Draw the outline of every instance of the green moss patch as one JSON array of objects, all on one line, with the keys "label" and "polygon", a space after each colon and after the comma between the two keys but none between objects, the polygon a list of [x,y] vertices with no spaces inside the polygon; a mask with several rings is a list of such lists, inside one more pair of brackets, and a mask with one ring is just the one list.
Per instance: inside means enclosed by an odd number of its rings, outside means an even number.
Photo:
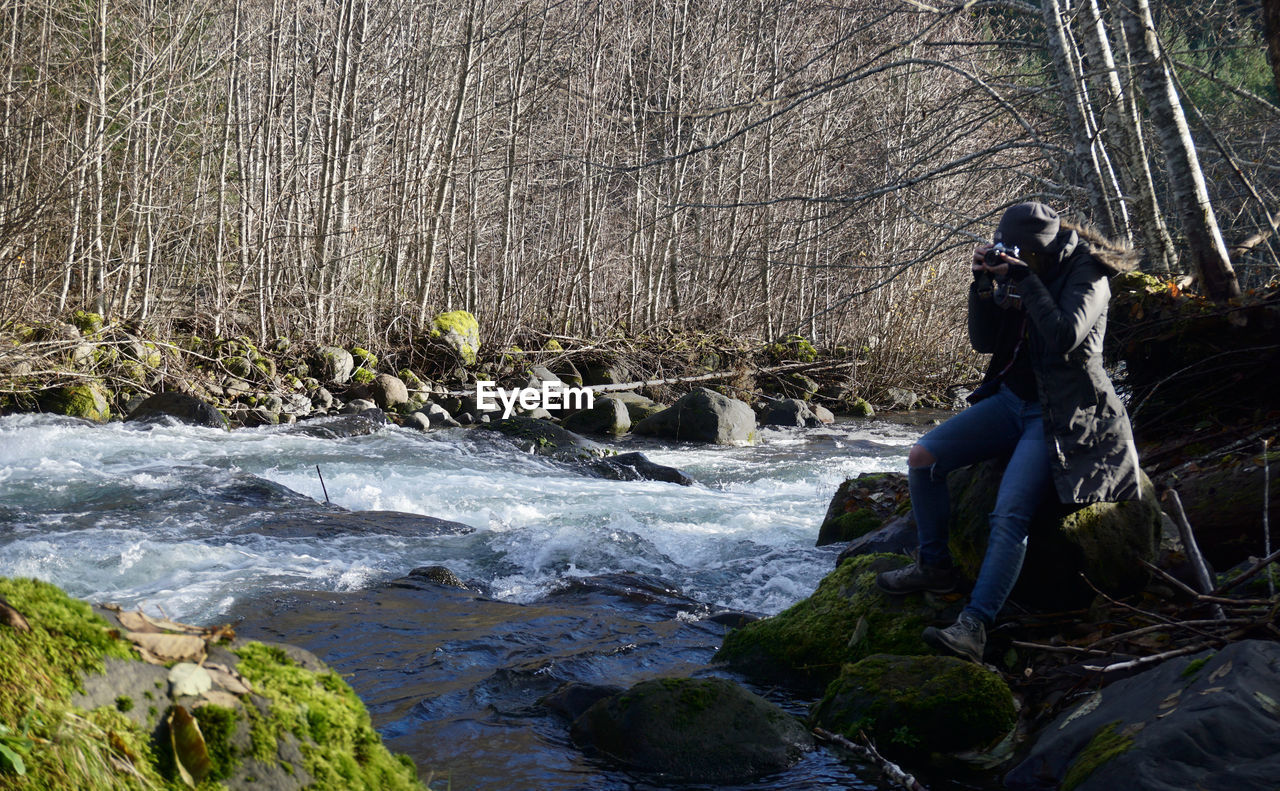
[{"label": "green moss patch", "polygon": [[139,789],[168,787],[155,768],[149,738],[113,705],[87,711],[73,707],[69,702],[83,675],[103,672],[106,657],[133,658],[130,646],[110,633],[107,624],[93,613],[87,604],[72,599],[53,585],[28,579],[0,579],[0,595],[25,616],[31,628],[28,633],[0,625],[0,723],[7,728],[0,741],[21,758],[22,776],[16,781],[17,767],[7,762],[0,770],[0,785],[41,791],[59,789]]},{"label": "green moss patch", "polygon": [[822,701],[814,708],[813,719],[818,725],[856,740],[860,731],[868,732],[878,743],[891,745],[888,749],[918,748],[931,752],[951,752],[985,747],[1005,736],[1015,724],[1016,712],[1011,692],[1001,677],[975,664],[951,657],[931,656],[895,656],[874,655],[845,667],[839,678],[830,684]]},{"label": "green moss patch", "polygon": [[1100,766],[1132,749],[1134,742],[1133,737],[1120,729],[1121,722],[1118,720],[1102,726],[1070,765],[1061,785],[1062,791],[1071,791],[1088,779]]},{"label": "green moss patch", "polygon": [[350,686],[332,671],[313,671],[294,663],[281,649],[257,643],[248,643],[236,651],[240,658],[238,670],[270,704],[270,717],[254,726],[254,752],[276,754],[275,745],[288,733],[299,740],[307,772],[314,778],[315,788],[352,790],[391,791],[395,789],[422,789],[411,763],[393,756],[386,748],[373,728],[366,710]]},{"label": "green moss patch", "polygon": [[893,598],[884,594],[875,586],[875,574],[907,565],[911,560],[900,555],[878,554],[852,557],[821,581],[815,593],[778,615],[746,625],[729,633],[715,658],[764,683],[776,683],[806,691],[819,692],[838,676],[843,665],[877,653],[907,655],[932,654],[920,637],[924,628],[957,608],[921,594]]}]

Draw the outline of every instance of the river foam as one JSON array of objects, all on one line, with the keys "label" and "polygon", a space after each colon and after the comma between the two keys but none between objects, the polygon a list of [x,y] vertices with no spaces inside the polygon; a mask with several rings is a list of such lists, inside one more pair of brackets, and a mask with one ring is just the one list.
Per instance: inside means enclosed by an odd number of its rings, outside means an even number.
[{"label": "river foam", "polygon": [[[98,426],[42,416],[0,417],[0,576],[38,576],[87,599],[162,609],[173,617],[211,623],[242,598],[276,590],[357,590],[399,577],[416,567],[439,564],[485,586],[495,598],[521,603],[534,601],[574,578],[633,571],[663,579],[706,607],[773,614],[807,595],[832,565],[834,551],[812,546],[828,499],[841,481],[861,472],[901,468],[916,430],[878,422],[860,422],[804,431],[762,431],[762,445],[726,448],[624,440],[622,450],[642,450],[655,462],[680,468],[697,480],[696,486],[596,479],[566,465],[518,451],[499,437],[461,429],[422,433],[392,427],[362,438],[320,439],[269,429],[229,431],[173,426],[142,429],[119,423]],[[331,502],[351,511],[401,511],[464,523],[475,530],[467,535],[414,534],[412,530],[307,531],[325,496],[316,469],[319,465]]]}]

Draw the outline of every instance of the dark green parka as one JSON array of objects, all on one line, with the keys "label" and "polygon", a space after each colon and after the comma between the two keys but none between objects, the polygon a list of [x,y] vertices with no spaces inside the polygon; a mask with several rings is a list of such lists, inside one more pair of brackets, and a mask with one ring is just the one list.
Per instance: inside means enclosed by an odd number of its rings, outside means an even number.
[{"label": "dark green parka", "polygon": [[[1101,363],[1110,290],[1109,277],[1134,267],[1133,253],[1116,247],[1100,236],[1064,223],[1049,252],[1050,261],[1040,267],[1045,279],[1033,272],[1016,285],[1027,317],[1026,342],[1041,401],[1055,489],[1061,502],[1078,504],[1139,499],[1138,459],[1128,417]],[[975,351],[992,354],[1001,344],[1001,332],[1016,332],[1023,322],[1005,320],[1007,311],[988,299],[979,298],[976,282],[969,294],[969,336]],[[996,377],[997,361],[993,358],[985,380]]]}]

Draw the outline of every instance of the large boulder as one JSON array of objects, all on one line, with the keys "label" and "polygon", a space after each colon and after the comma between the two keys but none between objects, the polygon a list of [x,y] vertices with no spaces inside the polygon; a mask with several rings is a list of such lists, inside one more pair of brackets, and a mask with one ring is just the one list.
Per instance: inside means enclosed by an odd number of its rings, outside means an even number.
[{"label": "large boulder", "polygon": [[379,408],[386,410],[409,402],[409,395],[407,386],[400,378],[387,374],[378,374],[370,385],[371,395]]},{"label": "large boulder", "polygon": [[611,396],[594,398],[594,403],[591,409],[573,413],[563,420],[563,427],[571,431],[590,434],[623,435],[631,429],[631,421],[626,405],[620,400]]},{"label": "large boulder", "polygon": [[386,415],[380,409],[372,408],[355,413],[314,418],[282,428],[281,432],[326,439],[338,439],[369,435],[383,429],[387,422]]},{"label": "large boulder", "polygon": [[667,405],[658,403],[633,391],[610,392],[609,396],[622,402],[625,406],[632,424],[637,423],[668,408]]},{"label": "large boulder", "polygon": [[463,309],[439,314],[433,319],[429,333],[431,338],[442,342],[455,352],[464,365],[470,366],[476,363],[480,346],[479,326],[475,316]]},{"label": "large boulder", "polygon": [[756,438],[756,417],[748,404],[704,388],[697,388],[666,409],[633,425],[633,433],[683,441],[695,441],[731,445],[751,444]]},{"label": "large boulder", "polygon": [[1280,751],[1276,750],[1277,719],[1280,715],[1280,644],[1270,641],[1246,640],[1218,650],[1170,659],[1151,669],[1110,684],[1062,714],[1041,732],[1028,757],[1005,777],[1006,786],[1019,791],[1141,789],[1152,791],[1275,789],[1280,772]]},{"label": "large boulder", "polygon": [[575,741],[632,770],[661,776],[665,782],[725,785],[749,782],[789,768],[813,745],[806,728],[780,708],[727,679],[662,678],[639,683],[628,690],[596,702],[574,721],[571,732]]},{"label": "large boulder", "polygon": [[819,426],[822,422],[807,404],[802,399],[788,398],[771,403],[764,411],[760,424],[765,425],[796,428]]},{"label": "large boulder", "polygon": [[[1141,589],[1150,579],[1141,561],[1155,562],[1161,533],[1161,514],[1151,482],[1142,474],[1141,482],[1142,500],[1119,503],[1097,503],[1070,509],[1049,498],[1033,517],[1024,566],[1011,598],[1025,605],[1064,610],[1087,605],[1096,594],[1089,583],[1112,595],[1126,595]],[[891,520],[912,516],[905,474],[875,472],[844,481],[833,498],[819,531],[818,545],[859,539]],[[989,529],[988,516],[994,507],[1005,462],[993,460],[952,472],[947,480],[951,507],[949,547],[964,577],[975,580],[985,554]]]},{"label": "large boulder", "polygon": [[332,346],[318,348],[310,359],[310,369],[317,378],[323,382],[337,384],[344,384],[350,380],[354,367],[354,360],[350,352],[340,347]]},{"label": "large boulder", "polygon": [[523,416],[514,416],[504,420],[481,424],[480,428],[495,431],[507,437],[523,450],[563,461],[582,461],[604,457],[613,454],[612,450],[547,421]]},{"label": "large boulder", "polygon": [[227,419],[217,408],[200,399],[186,393],[168,391],[155,394],[145,399],[132,410],[126,419],[129,422],[156,423],[171,421],[189,425],[212,428],[227,429]]},{"label": "large boulder", "polygon": [[900,473],[885,472],[881,473],[864,473],[852,479],[845,480],[838,488],[830,503],[820,528],[816,546],[852,541],[879,528],[890,518],[910,513],[910,502],[906,476]]},{"label": "large boulder", "polygon": [[94,380],[87,380],[80,384],[46,389],[40,393],[37,400],[41,411],[64,416],[82,418],[99,422],[104,422],[110,419],[111,415],[107,393],[101,384]]},{"label": "large boulder", "polygon": [[890,754],[947,753],[989,748],[1009,734],[1017,720],[1012,692],[1001,677],[982,666],[953,657],[933,656],[901,656],[877,654],[846,666],[810,715],[817,725],[855,740],[862,730]]},{"label": "large boulder", "polygon": [[[1264,556],[1265,546],[1259,523],[1265,500],[1272,515],[1280,514],[1280,449],[1274,447],[1269,450],[1269,465],[1264,465],[1259,455],[1230,456],[1212,461],[1199,460],[1175,469],[1167,478],[1178,492],[1189,521],[1195,529],[1198,543],[1207,560],[1217,569],[1227,569],[1252,556]],[[1264,483],[1266,467],[1269,467],[1269,493]]]},{"label": "large boulder", "polygon": [[922,655],[935,653],[920,638],[925,626],[952,622],[960,609],[959,596],[940,597],[924,594],[888,597],[874,584],[877,573],[907,566],[910,560],[903,556],[882,554],[852,557],[825,577],[812,595],[779,614],[746,625],[727,634],[715,658],[760,683],[779,684],[807,693],[820,694],[839,674],[844,665],[874,654]]},{"label": "large boulder", "polygon": [[[1011,597],[1018,602],[1039,608],[1064,609],[1086,606],[1096,595],[1089,583],[1108,594],[1122,597],[1144,588],[1150,576],[1140,561],[1155,562],[1161,538],[1161,514],[1153,486],[1145,474],[1140,474],[1142,500],[1118,503],[1097,503],[1078,508],[1063,507],[1050,496],[1033,517],[1023,569]],[[984,558],[989,530],[987,515],[993,511],[1005,462],[992,460],[953,472],[948,479],[951,506],[950,547],[954,560],[966,578],[975,579]]]}]

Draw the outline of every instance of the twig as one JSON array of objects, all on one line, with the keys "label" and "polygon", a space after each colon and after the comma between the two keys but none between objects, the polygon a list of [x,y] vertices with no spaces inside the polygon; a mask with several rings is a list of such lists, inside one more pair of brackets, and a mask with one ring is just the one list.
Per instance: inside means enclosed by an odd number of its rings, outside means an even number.
[{"label": "twig", "polygon": [[1224,593],[1250,579],[1260,571],[1274,563],[1280,558],[1280,550],[1277,550],[1260,560],[1239,576],[1227,582],[1210,592],[1211,594],[1216,595]]},{"label": "twig", "polygon": [[[1264,482],[1263,510],[1262,519],[1264,535],[1264,551],[1266,555],[1271,555],[1271,536],[1269,526],[1269,461],[1268,457],[1269,443],[1269,437],[1263,440],[1263,458]],[[1269,597],[1275,598],[1274,569],[1268,569],[1268,591]]]},{"label": "twig", "polygon": [[1010,644],[1015,647],[1059,653],[1082,654],[1080,653],[1092,654],[1102,656],[1111,656],[1112,652],[1106,652],[1089,648],[1066,645],[1059,646],[1013,640]]},{"label": "twig", "polygon": [[1198,598],[1205,595],[1196,591],[1167,572],[1144,559],[1139,560],[1147,569],[1156,573],[1166,581],[1174,585],[1182,591],[1188,594],[1194,598]]},{"label": "twig", "polygon": [[1171,624],[1160,624],[1143,627],[1119,634],[1103,638],[1090,644],[1090,648],[1095,649],[1100,646],[1123,641],[1148,633],[1180,627],[1189,629],[1200,626],[1213,626],[1253,624],[1257,623],[1257,618],[1236,618],[1223,621],[1215,619],[1188,620]]},{"label": "twig", "polygon": [[1230,643],[1244,634],[1248,630],[1235,630],[1229,634],[1209,641],[1193,644],[1177,649],[1136,659],[1104,666],[1084,666],[1085,670],[1105,673],[1138,668],[1179,656],[1197,652],[1212,647],[1218,643]]},{"label": "twig", "polygon": [[881,756],[863,734],[866,745],[860,745],[840,735],[832,733],[821,728],[814,728],[813,733],[820,739],[834,744],[853,753],[875,764],[890,781],[909,791],[927,791],[926,787],[921,784],[911,775],[907,773],[900,767]]},{"label": "twig", "polygon": [[[1170,488],[1165,494],[1164,498],[1171,506],[1173,510],[1172,515],[1177,526],[1188,558],[1196,572],[1197,580],[1201,588],[1201,593],[1209,594],[1213,591],[1214,585],[1206,562],[1200,550],[1191,526],[1187,518],[1176,490]],[[1225,615],[1222,611],[1221,606],[1213,604],[1214,615],[1220,620],[1225,619]]]},{"label": "twig", "polygon": [[1098,666],[1088,665],[1084,666],[1085,670],[1105,673],[1138,668],[1179,656],[1200,651],[1213,646],[1214,642],[1203,642],[1161,653],[1104,666]]},{"label": "twig", "polygon": [[330,504],[330,499],[320,469],[319,465],[315,466],[324,494],[326,504]]}]

